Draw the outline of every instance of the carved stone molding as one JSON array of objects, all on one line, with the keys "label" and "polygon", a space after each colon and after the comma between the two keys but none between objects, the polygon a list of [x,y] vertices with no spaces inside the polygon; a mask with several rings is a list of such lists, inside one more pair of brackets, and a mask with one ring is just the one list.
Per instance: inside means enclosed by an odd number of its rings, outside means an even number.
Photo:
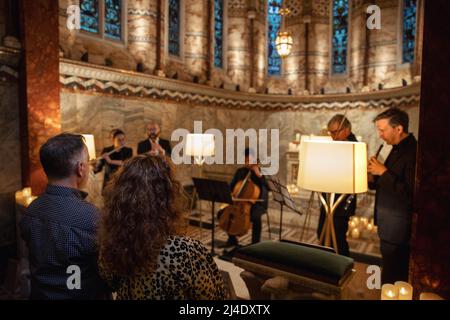
[{"label": "carved stone molding", "polygon": [[173,100],[193,104],[202,104],[214,107],[224,107],[240,109],[273,110],[311,111],[326,109],[335,110],[348,108],[352,109],[377,108],[400,106],[417,105],[420,99],[420,84],[416,83],[405,87],[362,93],[301,96],[275,95],[249,93],[220,89],[204,85],[192,83],[129,71],[116,69],[63,59],[60,59],[60,81],[64,89],[69,90],[76,88],[82,90],[92,90],[103,93],[124,96],[132,96]]}]

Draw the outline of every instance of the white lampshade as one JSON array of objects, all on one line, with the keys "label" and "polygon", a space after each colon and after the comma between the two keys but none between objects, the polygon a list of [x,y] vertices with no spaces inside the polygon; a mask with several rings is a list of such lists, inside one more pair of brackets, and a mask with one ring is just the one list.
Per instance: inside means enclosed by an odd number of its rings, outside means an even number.
[{"label": "white lampshade", "polygon": [[188,134],[186,138],[186,148],[185,146],[186,155],[191,156],[197,157],[201,157],[214,156],[215,150],[215,143],[213,134]]},{"label": "white lampshade", "polygon": [[82,136],[84,137],[86,146],[87,146],[89,155],[89,160],[95,160],[96,158],[96,153],[94,136],[90,134],[83,134]]},{"label": "white lampshade", "polygon": [[303,142],[308,140],[309,141],[313,140],[320,141],[333,141],[332,137],[330,136],[320,136],[314,135],[310,134],[312,135],[302,135],[300,141],[300,147],[303,143]]},{"label": "white lampshade", "polygon": [[297,183],[299,187],[309,190],[318,192],[347,194],[362,193],[367,191],[367,149],[365,143],[355,142],[325,141],[313,140],[305,140],[300,147],[300,163],[298,179]]}]

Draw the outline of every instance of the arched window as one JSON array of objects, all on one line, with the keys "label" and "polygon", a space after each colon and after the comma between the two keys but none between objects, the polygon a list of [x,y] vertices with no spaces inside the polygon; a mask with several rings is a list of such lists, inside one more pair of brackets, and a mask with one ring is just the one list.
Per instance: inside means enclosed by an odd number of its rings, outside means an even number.
[{"label": "arched window", "polygon": [[402,63],[412,63],[414,60],[415,40],[416,30],[416,0],[403,0],[403,21],[402,44]]},{"label": "arched window", "polygon": [[168,15],[168,50],[169,54],[180,57],[181,53],[180,39],[181,29],[181,23],[180,0],[169,0]]},{"label": "arched window", "polygon": [[281,16],[279,15],[279,11],[282,6],[282,0],[268,0],[268,48],[268,75],[281,75],[281,58],[278,53],[276,49],[275,42],[277,35],[281,25]]},{"label": "arched window", "polygon": [[80,0],[81,30],[93,33],[99,33],[99,0]]},{"label": "arched window", "polygon": [[214,0],[214,66],[218,68],[223,68],[223,42],[224,20],[224,0]]},{"label": "arched window", "polygon": [[121,40],[121,16],[122,18],[121,12],[122,8],[121,4],[121,0],[105,0],[105,12],[104,16],[105,20],[105,35],[110,38],[117,40]]},{"label": "arched window", "polygon": [[80,0],[81,30],[90,33],[96,34],[102,37],[120,41],[123,37],[123,15],[124,10],[122,0]]},{"label": "arched window", "polygon": [[332,20],[332,74],[341,74],[346,73],[347,69],[348,28],[349,4],[349,0],[333,0],[332,15],[333,13]]}]

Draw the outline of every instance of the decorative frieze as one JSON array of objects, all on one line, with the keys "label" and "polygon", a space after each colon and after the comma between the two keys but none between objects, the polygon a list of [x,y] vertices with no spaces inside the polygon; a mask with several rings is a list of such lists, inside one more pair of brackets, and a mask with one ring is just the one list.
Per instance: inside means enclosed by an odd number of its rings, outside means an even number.
[{"label": "decorative frieze", "polygon": [[223,107],[241,109],[272,110],[287,110],[296,111],[307,110],[311,111],[324,109],[335,110],[347,108],[351,109],[380,108],[409,105],[417,105],[419,101],[420,85],[416,84],[406,87],[365,93],[307,96],[296,96],[253,94],[214,88],[204,85],[195,84],[133,72],[98,66],[67,60],[60,60],[60,81],[64,89],[91,90],[109,94],[181,101],[191,104],[200,104],[212,107]]}]

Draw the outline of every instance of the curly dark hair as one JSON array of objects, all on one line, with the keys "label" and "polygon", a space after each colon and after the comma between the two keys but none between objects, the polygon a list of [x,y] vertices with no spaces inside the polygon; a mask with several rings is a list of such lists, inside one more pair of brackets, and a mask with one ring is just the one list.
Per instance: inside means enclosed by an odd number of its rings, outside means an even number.
[{"label": "curly dark hair", "polygon": [[170,158],[145,154],[137,156],[129,160],[120,168],[106,188],[104,212],[101,219],[99,231],[99,248],[102,266],[114,275],[128,277],[144,272],[154,271],[156,267],[156,261],[162,248],[170,235],[177,234],[179,230],[179,222],[186,203],[181,185],[175,178],[175,172]]}]

